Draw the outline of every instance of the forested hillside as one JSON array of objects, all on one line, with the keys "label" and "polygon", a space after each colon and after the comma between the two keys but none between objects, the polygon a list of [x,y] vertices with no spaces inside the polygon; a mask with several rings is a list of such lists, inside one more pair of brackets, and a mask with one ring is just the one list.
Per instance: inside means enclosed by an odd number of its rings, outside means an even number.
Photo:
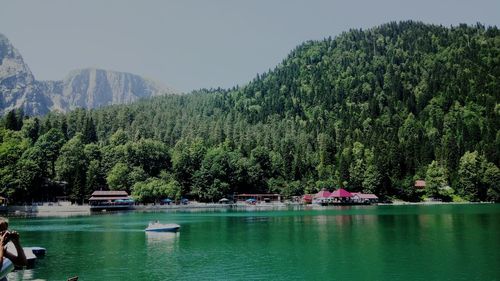
[{"label": "forested hillside", "polygon": [[[245,86],[228,89],[201,90],[182,96],[161,96],[129,105],[115,106],[90,111],[76,110],[66,114],[52,113],[42,118],[24,118],[22,112],[11,112],[3,117],[0,133],[0,194],[14,201],[49,200],[58,195],[69,195],[74,201],[83,202],[94,189],[124,189],[133,193],[139,201],[152,201],[167,197],[178,198],[185,196],[204,201],[212,201],[234,193],[253,192],[274,192],[289,196],[342,187],[352,191],[372,192],[384,198],[399,198],[405,200],[421,200],[423,196],[457,200],[499,200],[500,196],[500,104],[500,31],[495,27],[461,25],[450,28],[413,22],[388,23],[368,30],[351,30],[334,38],[307,42],[297,47],[276,68],[256,77]],[[422,195],[413,186],[415,179],[426,179],[427,187]]]}]

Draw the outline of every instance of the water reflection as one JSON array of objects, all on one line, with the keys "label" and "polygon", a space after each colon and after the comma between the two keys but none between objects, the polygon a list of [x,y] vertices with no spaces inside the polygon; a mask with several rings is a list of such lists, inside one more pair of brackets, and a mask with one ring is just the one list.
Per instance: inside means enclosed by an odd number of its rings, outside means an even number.
[{"label": "water reflection", "polygon": [[171,253],[175,251],[179,240],[180,232],[145,232],[148,246],[148,251],[150,255],[155,256],[162,253],[166,252]]},{"label": "water reflection", "polygon": [[166,280],[164,275],[181,276],[183,269],[179,262],[178,256],[179,250],[180,232],[145,232],[145,239],[147,251],[143,257],[144,267],[147,271],[144,276],[148,276],[148,279],[137,279],[140,280]]},{"label": "water reflection", "polygon": [[179,238],[180,234],[180,232],[145,232],[146,234],[148,244],[163,243],[173,243]]},{"label": "water reflection", "polygon": [[[9,275],[9,280],[65,280],[72,275],[79,275],[82,280],[249,280],[463,280],[497,280],[499,259],[500,210],[498,205],[470,206],[445,206],[419,207],[413,206],[343,207],[319,207],[311,210],[278,212],[268,211],[249,212],[243,211],[192,213],[183,212],[167,213],[130,213],[63,219],[12,219],[12,228],[22,230],[23,245],[38,245],[49,249],[46,258],[39,261],[33,271],[16,272]],[[182,224],[181,233],[145,233],[146,222],[158,219]]]},{"label": "water reflection", "polygon": [[7,275],[7,280],[12,281],[24,280],[28,280],[45,281],[45,279],[34,279],[34,277],[33,270],[29,270],[25,269],[27,270],[20,270],[12,272]]}]

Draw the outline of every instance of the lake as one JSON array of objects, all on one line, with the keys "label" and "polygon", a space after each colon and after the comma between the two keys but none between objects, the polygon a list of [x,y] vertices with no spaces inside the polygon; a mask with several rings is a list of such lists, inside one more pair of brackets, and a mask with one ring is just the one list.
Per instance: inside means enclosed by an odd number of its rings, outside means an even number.
[{"label": "lake", "polygon": [[[23,246],[40,246],[47,249],[46,257],[37,261],[35,269],[9,273],[9,280],[62,280],[77,275],[83,280],[335,280],[500,280],[500,204],[468,204],[464,205],[429,205],[328,207],[317,209],[282,210],[278,211],[234,210],[150,212],[130,212],[61,218],[10,218],[11,229],[20,231]],[[144,229],[151,220],[181,224],[179,233],[147,234]]]}]

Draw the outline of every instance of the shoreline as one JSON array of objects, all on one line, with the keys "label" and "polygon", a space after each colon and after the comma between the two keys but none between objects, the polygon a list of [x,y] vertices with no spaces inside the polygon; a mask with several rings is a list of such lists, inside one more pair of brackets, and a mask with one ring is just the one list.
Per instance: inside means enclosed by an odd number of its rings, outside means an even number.
[{"label": "shoreline", "polygon": [[[11,217],[22,216],[45,217],[61,217],[87,215],[93,215],[122,212],[127,212],[131,211],[135,212],[180,211],[189,211],[230,210],[252,211],[265,210],[280,210],[295,209],[322,210],[326,209],[347,206],[324,206],[313,204],[289,203],[263,203],[252,205],[238,203],[234,204],[204,203],[193,202],[187,205],[135,205],[133,209],[118,211],[105,211],[91,212],[89,205],[54,205],[8,206],[6,216]],[[396,201],[392,203],[382,203],[367,205],[358,205],[367,207],[380,206],[422,206],[445,205],[463,205],[486,204],[496,204],[493,202],[435,202],[433,201],[419,202]]]}]

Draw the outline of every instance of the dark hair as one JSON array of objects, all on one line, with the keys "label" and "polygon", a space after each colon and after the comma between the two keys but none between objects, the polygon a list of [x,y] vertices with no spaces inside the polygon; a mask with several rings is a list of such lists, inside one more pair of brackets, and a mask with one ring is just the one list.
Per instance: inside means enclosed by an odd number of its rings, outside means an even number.
[{"label": "dark hair", "polygon": [[6,227],[7,229],[9,225],[9,221],[8,219],[4,217],[0,217],[0,225],[3,223],[5,223]]}]

